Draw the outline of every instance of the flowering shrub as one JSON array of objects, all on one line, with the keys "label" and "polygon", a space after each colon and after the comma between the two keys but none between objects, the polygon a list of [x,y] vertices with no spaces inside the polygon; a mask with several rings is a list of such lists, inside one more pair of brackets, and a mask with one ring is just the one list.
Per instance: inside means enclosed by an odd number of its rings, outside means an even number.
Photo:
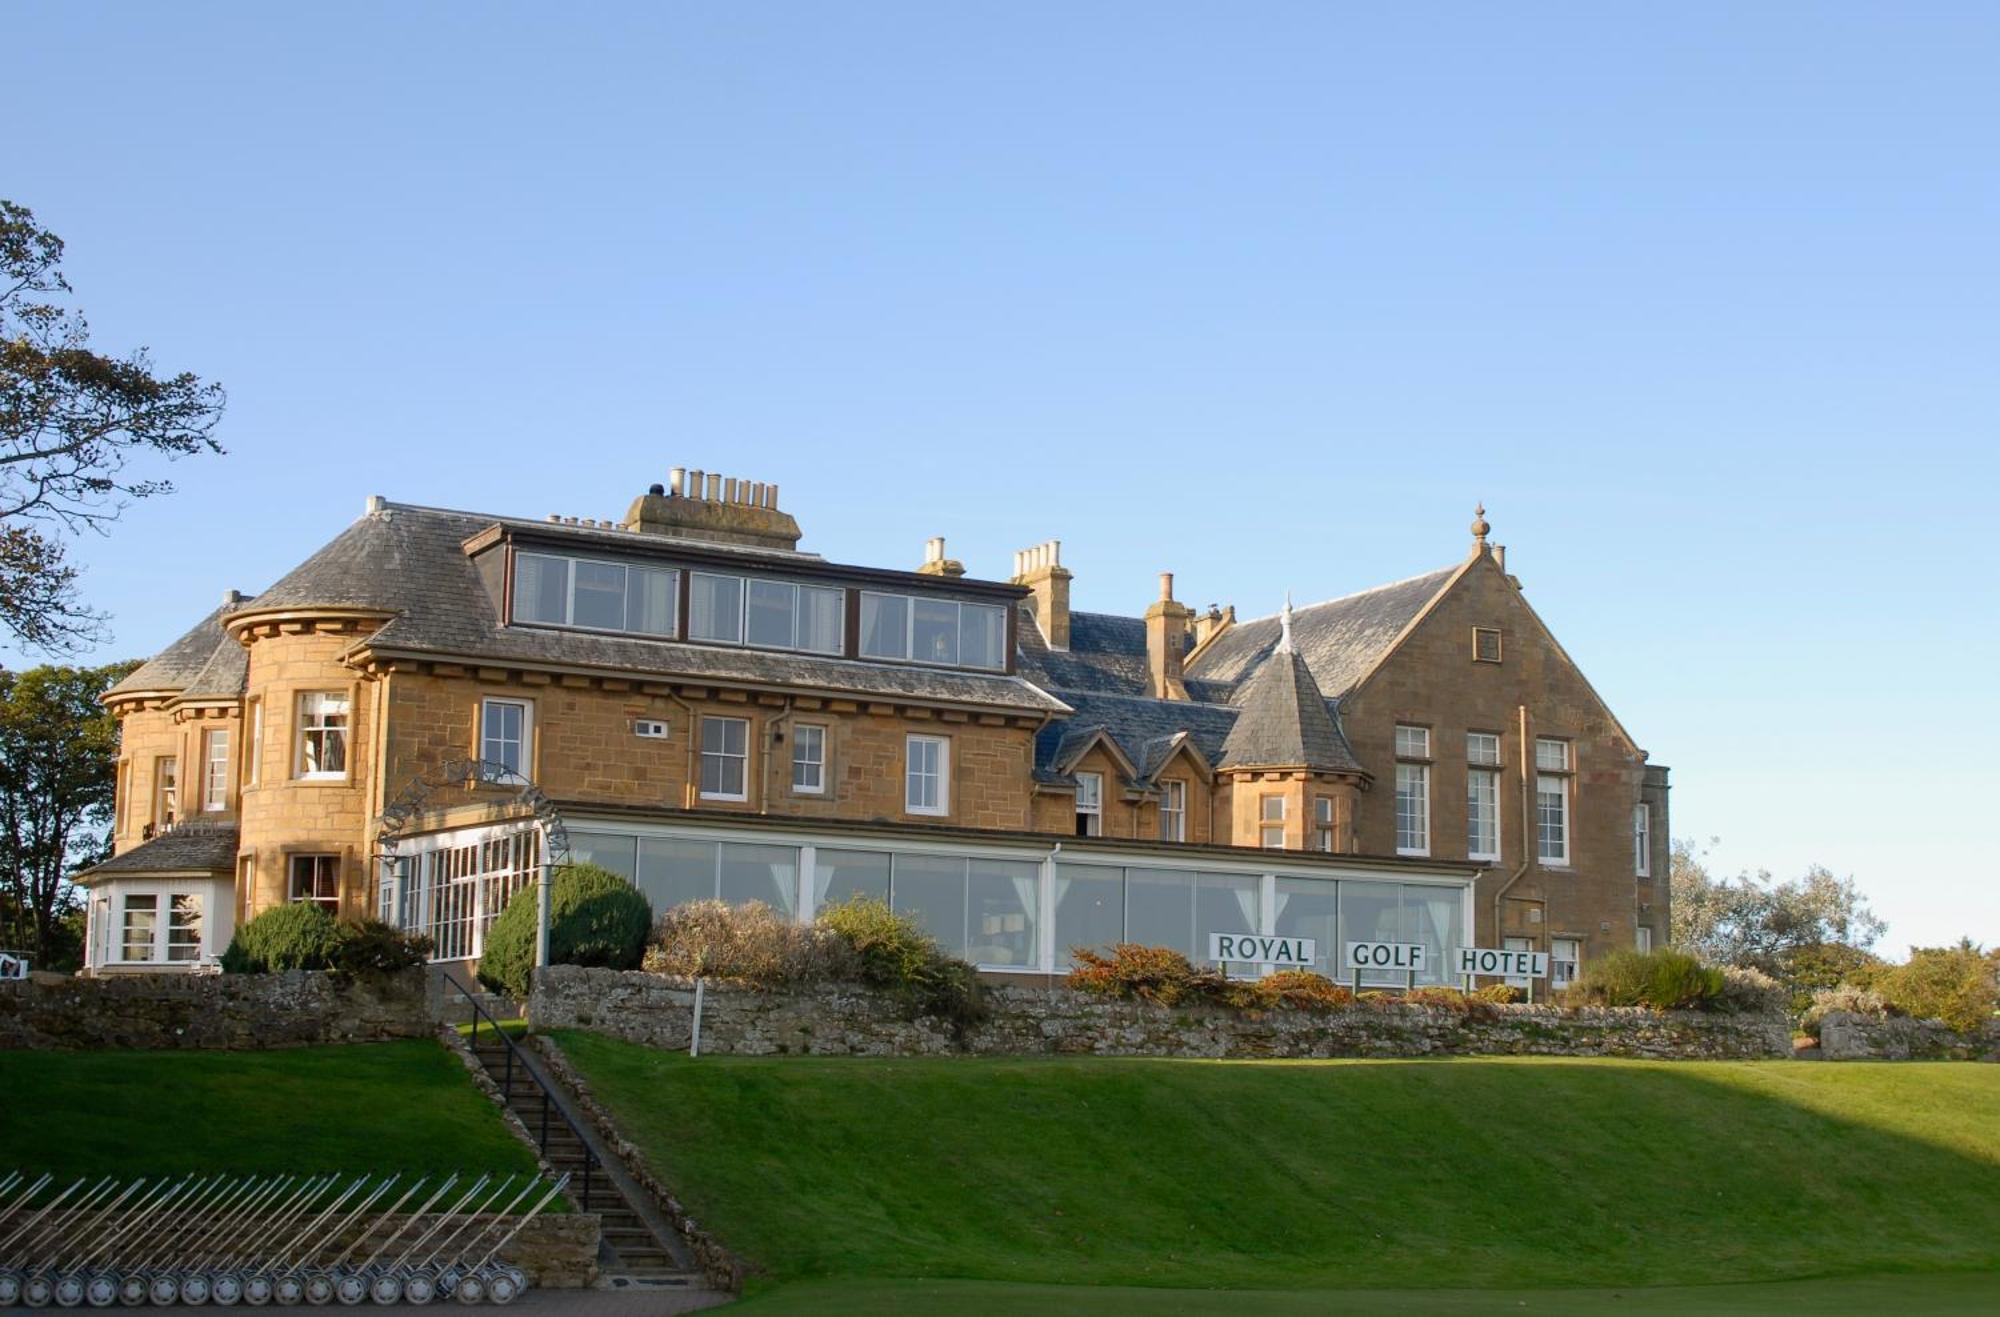
[{"label": "flowering shrub", "polygon": [[1259,985],[1275,996],[1275,1004],[1289,1009],[1306,1010],[1325,1010],[1345,1008],[1354,1005],[1355,995],[1350,989],[1312,971],[1289,969],[1277,971],[1260,981]]},{"label": "flowering shrub", "polygon": [[1526,1001],[1527,994],[1524,989],[1507,983],[1496,983],[1477,989],[1471,996],[1480,1001],[1497,1005],[1517,1004]]}]

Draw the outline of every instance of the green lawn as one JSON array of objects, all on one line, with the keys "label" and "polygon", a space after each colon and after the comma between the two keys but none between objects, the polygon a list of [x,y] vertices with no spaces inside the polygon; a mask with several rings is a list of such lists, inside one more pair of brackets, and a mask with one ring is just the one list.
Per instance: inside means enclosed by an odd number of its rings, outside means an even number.
[{"label": "green lawn", "polygon": [[[566,1032],[557,1037],[703,1221],[781,1286],[755,1303],[776,1314],[811,1296],[857,1295],[861,1309],[921,1292],[907,1283],[874,1294],[866,1286],[895,1278],[1234,1291],[1468,1290],[1690,1285],[1884,1273],[1990,1271],[2000,1264],[2000,1067],[1965,1064],[1690,1063],[1510,1059],[1403,1062],[1231,1062],[1071,1059],[689,1058]],[[1227,1306],[1276,1313],[1315,1296],[1237,1294]],[[1008,1291],[991,1287],[941,1306],[990,1311]],[[1920,1282],[1971,1287],[1991,1299],[1990,1276]],[[1190,1311],[1221,1299],[1185,1294]]]},{"label": "green lawn", "polygon": [[1558,1290],[1365,1290],[1233,1291],[1063,1287],[967,1281],[823,1281],[787,1285],[748,1301],[742,1308],[761,1317],[843,1317],[847,1315],[977,1314],[981,1317],[1040,1317],[1085,1307],[1096,1317],[1208,1317],[1224,1310],[1236,1317],[1470,1317],[1487,1314],[1528,1314],[1534,1317],[1598,1317],[1603,1314],[1702,1314],[1706,1317],[1766,1317],[1770,1314],[1809,1314],[1813,1317],[1877,1317],[1884,1312],[1906,1317],[1988,1317],[2000,1309],[2000,1272],[1833,1278],[1720,1286]]},{"label": "green lawn", "polygon": [[67,1175],[117,1173],[136,1175],[186,1171],[534,1171],[534,1158],[505,1128],[496,1108],[472,1084],[461,1063],[434,1040],[407,1041],[252,1052],[104,1052],[0,1051],[0,1165]]}]

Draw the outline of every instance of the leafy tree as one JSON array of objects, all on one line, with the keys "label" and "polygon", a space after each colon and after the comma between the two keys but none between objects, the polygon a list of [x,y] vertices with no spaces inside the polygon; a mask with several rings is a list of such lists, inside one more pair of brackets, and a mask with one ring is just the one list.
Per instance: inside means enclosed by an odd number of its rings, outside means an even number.
[{"label": "leafy tree", "polygon": [[69,963],[81,946],[73,918],[78,902],[69,878],[76,870],[105,854],[114,803],[117,748],[117,724],[99,701],[104,691],[138,665],[131,661],[99,667],[42,666],[20,673],[0,669],[0,945],[31,950],[36,960],[53,968]]},{"label": "leafy tree", "polygon": [[1989,953],[1966,937],[1956,947],[1912,948],[1909,960],[1903,964],[1882,966],[1865,974],[1865,986],[1875,989],[1892,1007],[1917,1018],[1941,1020],[1960,1031],[1971,1032],[2000,1017],[2000,947]]},{"label": "leafy tree", "polygon": [[24,207],[0,198],[0,625],[25,646],[62,653],[100,636],[103,618],[76,597],[77,569],[66,561],[67,545],[57,536],[106,527],[131,500],[172,492],[171,484],[133,467],[138,459],[223,451],[212,435],[225,403],[222,389],[191,374],[157,375],[143,347],[120,359],[90,350],[88,323],[60,300],[72,290],[59,268],[64,244]]}]

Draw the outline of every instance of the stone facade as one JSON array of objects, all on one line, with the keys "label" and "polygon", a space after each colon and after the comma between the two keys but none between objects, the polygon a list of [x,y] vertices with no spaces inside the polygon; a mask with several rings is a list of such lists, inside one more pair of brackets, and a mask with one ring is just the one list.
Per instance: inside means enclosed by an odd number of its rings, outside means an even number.
[{"label": "stone facade", "polygon": [[1845,1012],[1830,1012],[1820,1023],[1820,1058],[1827,1060],[1972,1060],[2000,1062],[2000,1020],[1989,1023],[1983,1031],[1962,1033],[1937,1020],[1919,1020],[1901,1017],[1878,1017]]},{"label": "stone facade", "polygon": [[414,969],[390,975],[349,978],[331,973],[298,971],[265,975],[132,975],[0,983],[0,1049],[93,1048],[152,1049],[259,1049],[434,1036],[434,981],[427,971]]},{"label": "stone facade", "polygon": [[[1477,916],[1481,939],[1519,936],[1545,951],[1555,937],[1580,941],[1585,958],[1634,946],[1639,926],[1649,928],[1653,945],[1667,945],[1668,816],[1664,784],[1650,786],[1645,756],[1490,554],[1478,555],[1373,673],[1342,704],[1344,730],[1362,762],[1378,766],[1375,788],[1359,797],[1354,832],[1356,849],[1365,855],[1397,852],[1397,827],[1393,772],[1398,724],[1429,729],[1429,854],[1468,859],[1467,733],[1482,732],[1499,736],[1499,857],[1478,884]],[[1568,865],[1541,862],[1536,853],[1534,742],[1541,737],[1560,740],[1570,748]],[[1643,801],[1652,806],[1649,875],[1637,874],[1633,807]],[[1474,658],[1474,628],[1500,631],[1500,662],[1483,662]]]},{"label": "stone facade", "polygon": [[[1245,1012],[1210,1006],[1164,1006],[1107,999],[1062,988],[991,988],[992,1018],[960,1041],[935,1021],[905,1019],[893,1001],[860,988],[828,985],[777,993],[712,982],[704,991],[702,1052],[748,1055],[1094,1055],[1249,1059],[1477,1055],[1611,1056],[1656,1059],[1761,1059],[1792,1056],[1788,1025],[1782,1016],[1727,1016],[1631,1009],[1479,1006],[1467,1011],[1398,1004],[1363,1004],[1342,1010]],[[690,1044],[694,996],[691,983],[662,976],[558,966],[538,971],[528,1013],[535,1029],[583,1028],[650,1046],[684,1051]]]}]

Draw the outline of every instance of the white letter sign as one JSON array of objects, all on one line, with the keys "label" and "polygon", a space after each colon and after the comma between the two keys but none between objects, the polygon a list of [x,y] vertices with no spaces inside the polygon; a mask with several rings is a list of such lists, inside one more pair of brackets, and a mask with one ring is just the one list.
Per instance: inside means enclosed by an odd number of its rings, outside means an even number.
[{"label": "white letter sign", "polygon": [[1513,978],[1547,978],[1549,955],[1539,952],[1494,949],[1460,948],[1457,953],[1457,973],[1461,975],[1503,976]]},{"label": "white letter sign", "polygon": [[1351,942],[1346,945],[1346,962],[1349,969],[1382,969],[1398,971],[1423,972],[1426,966],[1426,948],[1424,944],[1408,944],[1377,942]]},{"label": "white letter sign", "polygon": [[1209,959],[1218,962],[1271,964],[1289,967],[1310,967],[1316,956],[1316,944],[1313,939],[1240,934],[1215,933],[1210,936]]}]

